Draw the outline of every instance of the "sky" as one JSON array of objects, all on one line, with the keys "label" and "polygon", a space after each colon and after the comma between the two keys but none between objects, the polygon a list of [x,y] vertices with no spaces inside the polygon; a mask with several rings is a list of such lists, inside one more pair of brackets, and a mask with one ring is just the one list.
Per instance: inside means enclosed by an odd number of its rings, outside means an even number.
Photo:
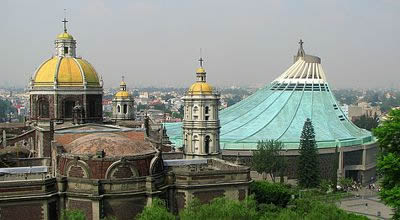
[{"label": "sky", "polygon": [[67,12],[68,31],[77,41],[77,54],[90,62],[103,78],[106,87],[118,87],[122,74],[129,87],[189,87],[195,80],[195,74],[201,49],[208,82],[215,86],[243,86],[260,87],[271,82],[287,69],[293,62],[293,55],[297,53],[299,39],[303,40],[306,54],[319,56],[331,88],[400,88],[400,1],[396,0],[290,0],[286,1],[270,0],[203,0],[199,1],[177,0],[71,0],[67,1],[47,0],[35,1],[3,0],[0,4],[0,86],[27,86],[37,67],[54,53],[54,41],[57,35],[63,31],[64,8]]}]

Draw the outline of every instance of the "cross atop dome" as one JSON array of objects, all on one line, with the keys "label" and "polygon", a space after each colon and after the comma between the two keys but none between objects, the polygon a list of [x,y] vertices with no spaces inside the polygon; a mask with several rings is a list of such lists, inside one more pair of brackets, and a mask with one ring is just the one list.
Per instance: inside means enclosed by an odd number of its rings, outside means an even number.
[{"label": "cross atop dome", "polygon": [[62,21],[64,24],[64,33],[67,33],[67,29],[66,24],[68,21],[66,19],[66,9],[64,9],[64,20]]},{"label": "cross atop dome", "polygon": [[202,57],[200,57],[199,61],[201,69],[203,67],[203,63],[204,61]]}]

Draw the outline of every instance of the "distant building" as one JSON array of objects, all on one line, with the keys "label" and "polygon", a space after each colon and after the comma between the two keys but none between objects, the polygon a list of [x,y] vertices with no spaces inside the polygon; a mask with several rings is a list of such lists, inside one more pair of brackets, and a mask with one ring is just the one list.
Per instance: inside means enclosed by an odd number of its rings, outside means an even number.
[{"label": "distant building", "polygon": [[382,113],[379,106],[375,106],[373,107],[369,105],[369,104],[365,102],[361,102],[356,106],[352,106],[352,105],[348,107],[348,118],[352,121],[353,121],[359,118],[364,115],[368,117],[375,117],[375,116],[379,117],[383,114]]},{"label": "distant building", "polygon": [[132,95],[126,90],[126,84],[123,78],[120,84],[120,91],[117,92],[114,97],[112,102],[113,104],[112,119],[115,120],[134,120],[135,118],[134,99]]}]

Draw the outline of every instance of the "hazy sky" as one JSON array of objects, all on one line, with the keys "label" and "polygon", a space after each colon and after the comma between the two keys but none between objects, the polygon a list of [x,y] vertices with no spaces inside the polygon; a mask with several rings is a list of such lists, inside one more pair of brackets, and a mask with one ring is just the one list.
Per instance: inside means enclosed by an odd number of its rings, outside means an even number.
[{"label": "hazy sky", "polygon": [[198,65],[199,48],[202,48],[209,83],[218,86],[245,85],[250,86],[261,86],[272,81],[292,64],[294,55],[297,51],[299,38],[303,39],[306,53],[320,57],[330,85],[334,88],[366,88],[389,87],[400,88],[400,0],[354,0],[334,1],[328,0],[286,1],[264,0],[130,0],[106,1],[102,0],[36,1],[1,0],[0,5],[0,49],[1,53],[0,66],[0,85],[10,85],[23,86],[28,84],[29,78],[43,61],[50,57],[54,51],[54,42],[56,35],[62,32],[63,9],[67,8],[68,30],[77,41],[77,54],[92,63],[99,74],[103,76],[106,87],[118,86],[121,75],[125,75],[128,87],[145,86],[167,86],[188,87],[195,79],[195,71]]}]

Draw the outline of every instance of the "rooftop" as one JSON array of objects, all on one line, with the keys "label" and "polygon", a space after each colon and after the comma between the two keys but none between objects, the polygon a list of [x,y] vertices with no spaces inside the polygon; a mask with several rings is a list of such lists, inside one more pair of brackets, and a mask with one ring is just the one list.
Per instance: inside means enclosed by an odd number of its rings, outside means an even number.
[{"label": "rooftop", "polygon": [[[223,150],[251,150],[256,149],[258,141],[262,140],[271,139],[282,141],[287,149],[295,149],[299,147],[299,142],[305,119],[310,118],[314,127],[318,148],[341,146],[351,146],[374,142],[371,133],[357,127],[347,118],[339,107],[331,91],[321,64],[321,58],[314,56],[306,55],[301,45],[299,52],[295,59],[295,63],[275,80],[240,102],[223,110],[219,114],[221,128],[220,133],[220,145]],[[182,147],[182,123],[166,123],[167,133],[175,146]]]}]

